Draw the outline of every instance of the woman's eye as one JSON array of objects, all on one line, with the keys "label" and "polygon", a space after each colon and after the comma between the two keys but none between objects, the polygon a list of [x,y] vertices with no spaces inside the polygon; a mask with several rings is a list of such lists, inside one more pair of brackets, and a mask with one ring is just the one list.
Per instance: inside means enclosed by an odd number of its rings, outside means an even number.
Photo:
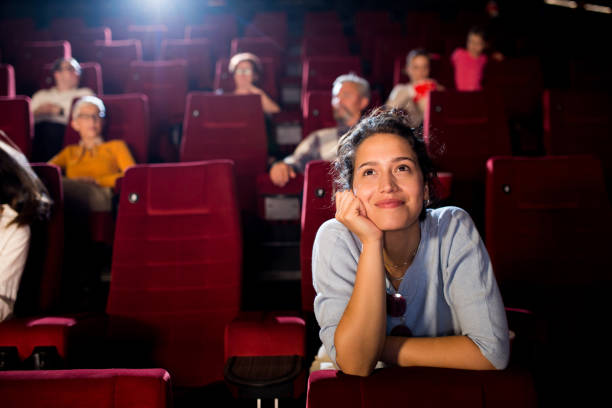
[{"label": "woman's eye", "polygon": [[410,167],[407,165],[402,165],[398,166],[397,170],[401,172],[406,171],[411,171]]},{"label": "woman's eye", "polygon": [[366,169],[363,173],[364,176],[369,176],[374,174],[374,170],[372,169]]}]

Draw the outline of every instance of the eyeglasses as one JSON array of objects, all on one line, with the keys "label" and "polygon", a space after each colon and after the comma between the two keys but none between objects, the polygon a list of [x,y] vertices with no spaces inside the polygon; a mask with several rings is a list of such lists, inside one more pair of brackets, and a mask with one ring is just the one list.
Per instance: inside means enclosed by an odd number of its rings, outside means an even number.
[{"label": "eyeglasses", "polygon": [[[406,300],[401,294],[396,292],[395,294],[386,293],[386,306],[387,314],[391,317],[402,317],[402,321],[405,313],[407,305]],[[412,333],[409,327],[404,324],[401,324],[394,326],[390,333],[391,336],[412,337]]]},{"label": "eyeglasses", "polygon": [[90,119],[94,121],[98,121],[102,119],[103,116],[100,113],[96,114],[83,114],[81,113],[77,115],[77,119],[81,119],[82,120],[86,119]]},{"label": "eyeglasses", "polygon": [[235,70],[235,73],[239,75],[251,75],[253,74],[253,70],[249,68],[240,68]]}]

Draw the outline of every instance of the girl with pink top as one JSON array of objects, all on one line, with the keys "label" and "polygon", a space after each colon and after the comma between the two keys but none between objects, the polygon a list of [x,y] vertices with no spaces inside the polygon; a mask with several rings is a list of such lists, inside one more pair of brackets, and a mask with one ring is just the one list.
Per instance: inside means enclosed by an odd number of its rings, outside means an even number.
[{"label": "girl with pink top", "polygon": [[481,83],[483,74],[484,67],[487,61],[487,57],[484,53],[486,44],[485,41],[484,30],[478,27],[474,27],[468,32],[466,49],[458,48],[452,53],[451,60],[454,67],[455,84],[457,91],[478,91],[482,89]]}]

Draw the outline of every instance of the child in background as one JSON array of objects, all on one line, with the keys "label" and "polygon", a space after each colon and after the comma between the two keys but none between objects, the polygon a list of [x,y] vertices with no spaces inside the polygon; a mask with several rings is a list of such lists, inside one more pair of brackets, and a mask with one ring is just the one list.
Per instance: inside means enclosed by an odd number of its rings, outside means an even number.
[{"label": "child in background", "polygon": [[484,67],[487,62],[487,57],[484,52],[486,46],[484,29],[478,27],[474,27],[468,32],[466,49],[458,48],[452,53],[451,60],[454,68],[455,86],[458,91],[478,91],[482,89],[481,83],[483,74]]},{"label": "child in background", "polygon": [[397,84],[392,90],[385,106],[403,109],[409,113],[409,121],[411,126],[415,128],[422,124],[425,110],[428,103],[429,93],[434,90],[444,90],[443,86],[433,79],[429,78],[430,70],[430,58],[428,52],[422,49],[414,49],[407,55],[405,72],[409,77],[411,81],[407,84]]}]

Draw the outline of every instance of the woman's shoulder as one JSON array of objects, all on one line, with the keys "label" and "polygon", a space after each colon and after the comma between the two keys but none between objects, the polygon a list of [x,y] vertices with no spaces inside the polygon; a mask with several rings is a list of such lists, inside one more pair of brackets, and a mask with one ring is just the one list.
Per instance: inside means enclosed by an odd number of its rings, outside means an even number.
[{"label": "woman's shoulder", "polygon": [[349,229],[335,218],[333,218],[324,222],[319,228],[315,237],[316,245],[322,248],[330,249],[339,245],[346,247],[355,248],[357,247],[356,243],[359,242]]},{"label": "woman's shoulder", "polygon": [[114,150],[117,149],[126,149],[128,148],[126,143],[122,140],[118,139],[112,139],[114,140],[109,140],[102,143],[102,146],[104,146]]},{"label": "woman's shoulder", "polygon": [[19,225],[16,223],[11,223],[18,215],[17,211],[14,210],[10,205],[6,204],[0,205],[1,210],[0,215],[0,229],[3,234],[7,234],[14,236],[22,236],[26,239],[29,238],[30,230],[28,225]]},{"label": "woman's shoulder", "polygon": [[335,218],[332,218],[322,223],[318,230],[317,234],[318,236],[333,237],[340,235],[344,235],[348,236],[351,235],[350,230]]},{"label": "woman's shoulder", "polygon": [[474,228],[474,224],[468,212],[461,208],[454,206],[446,206],[434,209],[428,209],[425,221],[429,230],[436,230],[443,234],[452,229],[454,230],[459,229],[470,229]]}]

